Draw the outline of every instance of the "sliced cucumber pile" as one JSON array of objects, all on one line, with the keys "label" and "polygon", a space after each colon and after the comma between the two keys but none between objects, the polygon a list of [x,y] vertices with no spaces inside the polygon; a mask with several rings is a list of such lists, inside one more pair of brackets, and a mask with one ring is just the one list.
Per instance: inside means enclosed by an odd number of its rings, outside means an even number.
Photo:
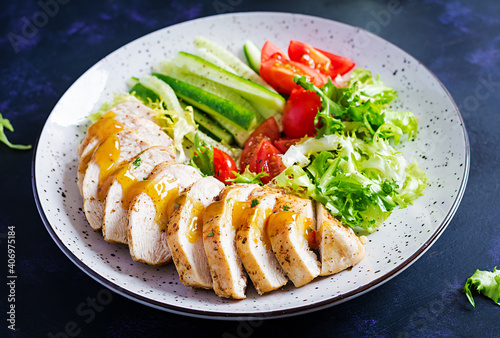
[{"label": "sliced cucumber pile", "polygon": [[[254,43],[247,41],[244,47],[244,53],[250,66],[221,46],[203,37],[198,37],[193,41],[198,55],[180,52],[171,60],[164,60],[155,68],[157,72],[138,79],[133,77],[129,82],[130,92],[147,104],[162,101],[166,110],[177,111],[183,116],[187,105],[193,107],[193,114],[189,113],[191,122],[194,118],[195,127],[209,143],[215,143],[215,146],[234,154],[239,152],[230,146],[233,142],[242,148],[248,138],[258,125],[270,117],[275,117],[279,124],[285,103],[285,99],[260,78],[258,71],[260,64],[260,50]],[[183,137],[192,142],[192,132]]]}]

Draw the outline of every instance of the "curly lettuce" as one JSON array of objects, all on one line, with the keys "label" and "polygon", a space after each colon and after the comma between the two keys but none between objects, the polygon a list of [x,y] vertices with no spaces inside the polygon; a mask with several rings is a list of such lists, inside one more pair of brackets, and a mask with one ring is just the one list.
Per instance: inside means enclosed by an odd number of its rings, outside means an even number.
[{"label": "curly lettuce", "polygon": [[500,297],[500,270],[496,270],[496,266],[493,271],[484,271],[478,270],[469,278],[468,278],[464,287],[464,291],[466,295],[473,307],[475,307],[475,303],[472,294],[472,290],[475,288],[478,292],[491,299],[498,305],[500,305],[498,301]]},{"label": "curly lettuce", "polygon": [[295,77],[294,81],[307,90],[315,92],[321,98],[321,107],[316,116],[315,122],[317,126],[317,138],[330,134],[355,132],[367,139],[379,138],[388,139],[393,139],[395,144],[399,143],[402,136],[407,133],[409,139],[415,138],[417,134],[417,120],[412,112],[400,112],[389,109],[389,105],[397,96],[396,90],[387,86],[380,80],[379,76],[373,77],[370,71],[363,69],[357,69],[352,72],[351,77],[346,86],[341,88],[334,85],[331,80],[319,89],[308,81],[306,77]]},{"label": "curly lettuce", "polygon": [[359,227],[371,232],[375,231],[390,214],[395,207],[405,208],[423,193],[427,180],[425,174],[415,162],[408,164],[405,158],[385,139],[378,137],[370,141],[363,140],[354,135],[350,136],[336,134],[325,136],[321,138],[312,138],[291,147],[282,157],[283,162],[288,168],[273,180],[277,186],[291,189],[301,196],[311,198],[323,204],[329,211],[343,223],[352,227]]},{"label": "curly lettuce", "polygon": [[31,149],[31,145],[27,145],[13,144],[10,142],[5,134],[4,128],[14,133],[14,129],[12,125],[8,119],[3,118],[2,114],[0,112],[0,142],[4,143],[6,145],[10,148],[20,150],[26,150]]}]

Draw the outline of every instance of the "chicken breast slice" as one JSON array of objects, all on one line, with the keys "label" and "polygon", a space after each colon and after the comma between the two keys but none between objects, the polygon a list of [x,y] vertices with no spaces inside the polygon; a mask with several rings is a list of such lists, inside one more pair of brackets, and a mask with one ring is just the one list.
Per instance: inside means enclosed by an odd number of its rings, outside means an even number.
[{"label": "chicken breast slice", "polygon": [[104,239],[109,242],[122,243],[127,244],[127,215],[130,204],[136,190],[137,182],[140,182],[147,178],[156,165],[166,161],[175,159],[175,154],[168,148],[161,146],[155,146],[147,149],[140,153],[129,162],[118,169],[104,184],[103,189],[107,189],[106,197],[104,207],[104,214],[102,228]]},{"label": "chicken breast slice", "polygon": [[321,276],[334,274],[359,263],[365,256],[365,247],[350,227],[344,225],[330,214],[321,203],[317,203],[317,224],[318,226],[317,235],[320,239],[319,251],[321,259]]},{"label": "chicken breast slice", "polygon": [[157,165],[146,181],[140,182],[139,192],[132,201],[128,213],[127,234],[130,253],[134,260],[156,266],[168,263],[172,256],[167,241],[167,224],[169,216],[173,210],[173,206],[175,199],[195,182],[202,178],[195,168],[172,161],[168,161]]},{"label": "chicken breast slice", "polygon": [[94,153],[87,167],[82,186],[83,210],[89,223],[94,230],[101,229],[104,210],[104,201],[106,196],[101,193],[103,184],[107,179],[123,162],[127,162],[143,150],[147,149],[151,145],[146,142],[142,141],[139,135],[133,131],[127,130],[113,135],[109,137],[101,143]]},{"label": "chicken breast slice", "polygon": [[[138,108],[137,111],[131,109],[137,105],[129,105],[121,109],[113,110],[100,117],[94,124],[90,126],[87,133],[87,137],[82,143],[80,147],[83,147],[79,156],[78,173],[78,186],[81,192],[82,184],[86,169],[92,157],[94,152],[101,142],[110,136],[122,130],[133,130],[146,136],[143,139],[150,142],[155,139],[159,139],[153,144],[160,144],[164,146],[172,145],[172,141],[155,122],[151,121],[151,117],[144,118],[145,113],[142,108]],[[149,112],[149,108],[144,106]],[[115,112],[121,112],[119,115]],[[128,106],[129,110],[126,109]]]},{"label": "chicken breast slice", "polygon": [[167,228],[167,241],[172,254],[172,259],[178,272],[180,281],[186,286],[198,288],[212,289],[212,280],[203,242],[203,214],[205,207],[213,202],[225,185],[221,182],[213,177],[205,177],[196,182],[181,196],[175,201],[173,214],[170,217]]},{"label": "chicken breast slice", "polygon": [[247,282],[247,278],[241,260],[238,255],[235,241],[236,233],[236,229],[239,225],[239,219],[243,211],[250,206],[248,199],[250,193],[259,185],[249,184],[234,184],[223,189],[219,197],[219,201],[210,204],[206,209],[203,216],[203,240],[213,282],[213,289],[219,297],[238,299],[244,299]]},{"label": "chicken breast slice", "polygon": [[274,212],[269,216],[267,224],[267,231],[271,244],[272,249],[278,261],[288,277],[297,288],[308,283],[320,274],[321,270],[321,265],[317,258],[315,253],[311,250],[307,235],[313,234],[316,226],[313,201],[301,198],[294,195],[287,194],[276,203]]},{"label": "chicken breast slice", "polygon": [[266,220],[273,210],[278,198],[283,194],[280,190],[264,187],[260,187],[253,190],[249,197],[249,201],[259,201],[257,202],[252,202],[253,207],[246,210],[239,227],[237,230],[236,243],[239,255],[246,271],[248,274],[255,288],[259,294],[272,291],[279,288],[287,283],[288,279],[284,271],[273,253],[270,241],[265,228]]},{"label": "chicken breast slice", "polygon": [[82,183],[82,194],[84,201],[84,211],[88,221],[94,230],[101,229],[104,212],[104,203],[107,191],[103,188],[103,184],[114,172],[122,164],[129,161],[142,151],[152,146],[169,146],[172,142],[171,138],[163,132],[159,126],[153,122],[142,118],[137,118],[142,121],[140,128],[132,130],[124,130],[112,135],[107,138],[97,146],[86,168]]},{"label": "chicken breast slice", "polygon": [[126,119],[131,116],[144,118],[153,120],[154,114],[152,110],[141,103],[132,101],[119,103],[104,114],[88,128],[85,139],[83,139],[78,148],[78,155],[80,158],[85,156],[89,152],[101,141],[112,134],[123,129],[120,125],[127,123]]}]

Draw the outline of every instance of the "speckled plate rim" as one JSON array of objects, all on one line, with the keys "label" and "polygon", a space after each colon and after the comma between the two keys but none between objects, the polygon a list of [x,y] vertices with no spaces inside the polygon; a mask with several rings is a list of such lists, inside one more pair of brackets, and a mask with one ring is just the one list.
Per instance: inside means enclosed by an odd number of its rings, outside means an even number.
[{"label": "speckled plate rim", "polygon": [[[433,76],[451,101],[461,125],[464,137],[465,151],[463,175],[460,186],[449,210],[430,238],[424,243],[407,259],[385,274],[365,285],[343,294],[310,305],[298,306],[294,308],[280,311],[265,311],[258,314],[253,313],[248,315],[225,312],[208,312],[186,308],[153,300],[125,289],[99,274],[84,263],[66,247],[63,241],[54,230],[43,209],[37,187],[36,174],[36,160],[39,142],[48,121],[48,117],[38,137],[33,155],[31,172],[32,188],[37,209],[44,224],[51,237],[64,254],[77,266],[84,272],[100,284],[127,298],[147,306],[177,314],[208,319],[233,320],[244,320],[281,318],[303,314],[327,308],[344,302],[364,294],[383,284],[396,276],[407,268],[426,252],[430,247],[442,234],[451,221],[459,206],[465,191],[468,179],[470,167],[470,145],[463,119],[457,106],[451,95],[435,74],[422,63],[413,57],[418,63],[426,69],[429,74]],[[211,18],[229,16],[251,14],[278,14],[291,15],[307,19],[324,20],[334,22],[340,25],[361,30],[368,36],[384,40],[388,45],[399,50],[405,54],[411,55],[401,48],[361,28],[324,18],[302,14],[279,12],[246,12],[244,13],[231,13],[205,17],[184,22],[169,26],[169,29],[187,22],[199,21]],[[117,52],[122,48],[158,31],[154,31],[130,42],[107,55],[86,71],[69,87],[65,93],[69,91],[79,79],[99,65],[102,60]]]}]

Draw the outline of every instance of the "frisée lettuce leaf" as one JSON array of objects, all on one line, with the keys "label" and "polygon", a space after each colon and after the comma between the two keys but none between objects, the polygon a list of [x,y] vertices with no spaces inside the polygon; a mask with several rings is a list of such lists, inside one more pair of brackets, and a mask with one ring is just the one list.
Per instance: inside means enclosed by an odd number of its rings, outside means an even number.
[{"label": "fris\u00e9e lettuce leaf", "polygon": [[311,198],[323,204],[329,211],[343,223],[352,227],[360,227],[371,233],[377,229],[395,207],[405,208],[421,195],[427,181],[424,173],[415,162],[408,164],[405,158],[384,138],[377,136],[369,141],[359,139],[354,133],[350,136],[335,134],[325,136],[321,138],[312,138],[290,147],[288,151],[283,155],[282,159],[287,169],[275,178],[274,182],[277,186],[291,189],[301,196]]},{"label": "fris\u00e9e lettuce leaf", "polygon": [[200,139],[198,133],[195,133],[195,139],[193,153],[190,163],[190,165],[198,169],[203,176],[215,176],[214,159],[214,152],[213,147]]},{"label": "fris\u00e9e lettuce leaf", "polygon": [[472,294],[472,289],[475,288],[478,292],[491,299],[498,305],[500,305],[498,301],[500,297],[500,270],[496,270],[496,266],[493,271],[484,271],[478,270],[469,278],[468,278],[464,287],[464,291],[471,304],[475,307],[475,303]]},{"label": "fris\u00e9e lettuce leaf", "polygon": [[31,149],[31,145],[27,145],[13,144],[10,142],[5,134],[4,128],[5,128],[13,133],[14,129],[12,125],[8,119],[3,118],[2,114],[0,112],[0,141],[12,149],[22,150],[26,150]]},{"label": "fris\u00e9e lettuce leaf", "polygon": [[235,178],[227,179],[233,184],[243,183],[250,184],[257,184],[262,186],[264,185],[261,179],[263,177],[269,176],[268,175],[268,174],[264,172],[258,173],[254,173],[249,170],[249,166],[247,166],[242,174],[239,173],[235,171],[231,171],[235,176]]},{"label": "fris\u00e9e lettuce leaf", "polygon": [[370,71],[363,69],[357,69],[352,72],[351,77],[344,88],[335,86],[331,80],[320,88],[316,87],[303,76],[294,78],[295,82],[307,90],[313,91],[321,98],[321,107],[316,116],[315,123],[317,127],[317,137],[337,133],[355,132],[367,139],[372,139],[376,136],[385,139],[393,139],[395,144],[399,143],[402,135],[407,134],[409,139],[413,139],[417,134],[417,120],[412,112],[400,112],[389,109],[389,105],[397,96],[396,90],[387,86],[380,80],[379,76],[373,77]]}]

